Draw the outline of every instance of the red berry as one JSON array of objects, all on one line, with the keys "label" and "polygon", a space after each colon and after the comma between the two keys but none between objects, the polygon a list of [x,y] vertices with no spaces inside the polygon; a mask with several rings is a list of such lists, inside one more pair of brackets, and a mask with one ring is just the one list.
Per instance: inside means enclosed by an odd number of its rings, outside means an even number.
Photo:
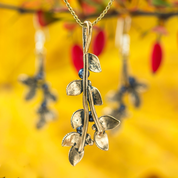
[{"label": "red berry", "polygon": [[72,48],[71,52],[72,60],[73,64],[77,71],[78,72],[82,67],[83,69],[83,52],[82,48],[78,45],[74,45]]},{"label": "red berry", "polygon": [[82,2],[82,5],[83,13],[86,15],[94,14],[96,12],[96,8],[92,6],[85,2]]},{"label": "red berry", "polygon": [[37,11],[36,16],[37,16],[37,20],[39,24],[39,25],[43,27],[47,25],[46,20],[45,22],[44,12],[42,10],[38,10],[40,11]]},{"label": "red berry", "polygon": [[98,56],[99,55],[101,54],[104,48],[106,41],[106,36],[103,30],[99,30],[94,40],[93,45],[93,53]]},{"label": "red berry", "polygon": [[160,66],[160,65],[162,61],[162,57],[163,57],[161,45],[160,45],[158,41],[154,46],[153,49],[152,56],[151,65],[153,74],[154,73],[157,71]]},{"label": "red berry", "polygon": [[64,28],[70,31],[72,31],[76,28],[76,24],[72,23],[64,23]]},{"label": "red berry", "polygon": [[36,13],[37,20],[38,24],[42,27],[44,27],[60,19],[56,18],[52,12],[42,11],[44,10],[38,10]]}]

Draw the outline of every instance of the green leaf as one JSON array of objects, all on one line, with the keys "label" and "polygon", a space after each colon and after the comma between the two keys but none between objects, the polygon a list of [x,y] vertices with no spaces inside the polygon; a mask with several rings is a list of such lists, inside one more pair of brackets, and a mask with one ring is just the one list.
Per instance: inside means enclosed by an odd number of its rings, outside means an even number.
[{"label": "green leaf", "polygon": [[170,7],[170,5],[167,1],[163,0],[152,0],[152,5],[156,6],[169,7]]},{"label": "green leaf", "polygon": [[58,20],[60,20],[53,15],[55,14],[51,12],[47,12],[45,11],[39,10],[38,12],[37,10],[36,17],[37,15],[37,20],[39,24],[39,25],[43,27],[48,25]]}]

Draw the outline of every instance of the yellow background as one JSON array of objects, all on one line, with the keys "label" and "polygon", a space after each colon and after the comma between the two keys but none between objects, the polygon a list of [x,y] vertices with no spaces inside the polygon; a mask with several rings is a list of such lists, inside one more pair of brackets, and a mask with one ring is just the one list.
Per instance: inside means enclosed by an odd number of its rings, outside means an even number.
[{"label": "yellow background", "polygon": [[[68,152],[70,148],[61,146],[61,142],[66,133],[73,131],[69,121],[73,112],[82,107],[82,96],[71,97],[66,95],[66,86],[73,80],[78,79],[77,73],[71,64],[70,51],[71,46],[76,42],[82,42],[81,27],[77,28],[73,35],[65,30],[62,22],[57,22],[49,26],[47,30],[48,37],[45,46],[47,50],[46,63],[46,76],[51,85],[58,95],[59,99],[56,104],[51,103],[51,107],[58,115],[57,120],[48,124],[43,130],[35,130],[35,125],[38,119],[35,113],[41,98],[40,96],[29,102],[22,100],[27,89],[17,81],[18,77],[22,72],[32,76],[35,71],[35,55],[34,50],[35,46],[34,37],[35,31],[32,14],[20,15],[13,11],[4,10],[0,9],[0,120],[0,177],[15,178],[86,178],[151,178],[155,176],[159,178],[178,178],[178,62],[177,39],[178,21],[177,17],[172,18],[165,24],[169,34],[163,37],[161,41],[164,51],[164,59],[160,69],[154,76],[151,72],[150,67],[150,60],[151,50],[156,38],[156,34],[150,32],[145,38],[140,38],[140,32],[132,26],[130,32],[131,38],[130,73],[141,81],[145,81],[149,86],[148,92],[142,94],[142,106],[138,109],[136,109],[128,103],[128,108],[131,115],[129,119],[124,120],[120,131],[114,135],[109,134],[109,151],[105,152],[99,149],[95,146],[85,148],[85,155],[81,162],[75,167],[71,166],[68,160]],[[107,32],[108,39],[104,53],[99,57],[102,69],[102,73],[97,74],[91,73],[90,79],[93,85],[99,89],[102,95],[105,105],[96,107],[99,116],[102,114],[102,109],[107,106],[105,96],[110,89],[117,89],[120,81],[120,75],[121,61],[118,54],[118,50],[114,44],[114,36],[116,24],[116,18],[104,20],[99,24],[104,27]],[[134,17],[133,23],[139,25],[143,31],[153,28],[157,23],[157,19],[150,17]],[[4,1],[13,4],[16,2],[8,0]]]}]

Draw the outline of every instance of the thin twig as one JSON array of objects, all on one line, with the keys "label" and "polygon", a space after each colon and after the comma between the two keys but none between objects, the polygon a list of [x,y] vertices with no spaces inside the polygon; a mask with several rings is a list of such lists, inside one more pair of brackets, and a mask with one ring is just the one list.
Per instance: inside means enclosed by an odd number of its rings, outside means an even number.
[{"label": "thin twig", "polygon": [[[137,11],[127,11],[132,17],[139,16],[155,16],[159,18],[166,19],[167,19],[173,16],[177,16],[178,15],[178,11],[168,13],[156,12],[150,12],[135,10]],[[32,9],[20,7],[6,4],[0,3],[0,8],[11,10],[14,10],[19,12],[20,13],[35,13],[40,9]],[[106,13],[105,18],[108,18],[117,16],[123,14],[117,10],[111,10],[107,15]],[[49,12],[58,13],[68,13],[68,10],[63,8],[56,8],[58,9],[53,9],[49,10]],[[90,18],[93,18],[98,17],[99,14],[98,13],[87,16],[83,15],[84,14],[79,14],[79,17],[83,20]]]},{"label": "thin twig", "polygon": [[25,8],[11,5],[0,3],[0,8],[6,9],[9,10],[14,10],[19,12],[20,13],[34,13],[38,10],[33,9]]}]

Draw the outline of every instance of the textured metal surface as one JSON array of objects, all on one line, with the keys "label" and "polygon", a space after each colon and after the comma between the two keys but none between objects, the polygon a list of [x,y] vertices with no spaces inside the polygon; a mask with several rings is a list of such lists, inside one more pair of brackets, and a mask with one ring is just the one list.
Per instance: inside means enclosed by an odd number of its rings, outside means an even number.
[{"label": "textured metal surface", "polygon": [[88,58],[89,65],[89,69],[90,71],[98,73],[101,72],[101,68],[99,59],[96,55],[89,53],[88,52],[88,56],[89,60]]},{"label": "textured metal surface", "polygon": [[98,89],[94,87],[92,87],[92,93],[93,97],[94,105],[102,105],[103,104],[102,100],[101,95]]},{"label": "textured metal surface", "polygon": [[78,133],[74,132],[71,132],[69,133],[64,137],[62,142],[62,146],[72,146],[77,143],[78,143],[79,139],[80,139],[80,135]]},{"label": "textured metal surface", "polygon": [[103,149],[101,150],[107,151],[109,148],[108,137],[106,133],[105,132],[101,134],[99,132],[95,132],[94,136],[94,140],[98,148]]},{"label": "textured metal surface", "polygon": [[103,129],[98,119],[98,117],[96,113],[96,111],[94,105],[93,97],[92,92],[90,87],[88,87],[89,97],[89,103],[91,111],[93,118],[94,121],[98,132],[101,133],[103,133]]},{"label": "textured metal surface", "polygon": [[84,151],[80,152],[78,150],[77,146],[72,146],[72,147],[69,152],[69,159],[70,163],[74,166],[79,162],[80,162],[84,155]]},{"label": "textured metal surface", "polygon": [[71,120],[71,124],[74,129],[78,128],[79,127],[83,124],[84,120],[84,110],[82,109],[78,110],[77,111],[73,113]]},{"label": "textured metal surface", "polygon": [[73,82],[69,83],[66,89],[67,95],[71,96],[75,96],[81,94],[83,90],[82,84],[82,80],[74,80],[76,81],[71,81]]},{"label": "textured metal surface", "polygon": [[105,130],[109,130],[115,128],[115,127],[119,126],[120,122],[121,121],[119,121],[113,117],[108,115],[104,116],[101,116],[99,119],[99,121],[104,129]]},{"label": "textured metal surface", "polygon": [[83,151],[85,144],[86,136],[88,128],[89,113],[88,104],[88,95],[87,91],[88,85],[88,53],[87,55],[89,48],[90,44],[92,35],[92,26],[91,22],[87,21],[85,21],[86,27],[83,27],[83,53],[84,51],[83,59],[84,63],[83,70],[84,68],[83,83],[83,99],[84,117],[84,121],[82,133],[82,138],[80,143],[79,144],[79,150],[80,152]]}]

